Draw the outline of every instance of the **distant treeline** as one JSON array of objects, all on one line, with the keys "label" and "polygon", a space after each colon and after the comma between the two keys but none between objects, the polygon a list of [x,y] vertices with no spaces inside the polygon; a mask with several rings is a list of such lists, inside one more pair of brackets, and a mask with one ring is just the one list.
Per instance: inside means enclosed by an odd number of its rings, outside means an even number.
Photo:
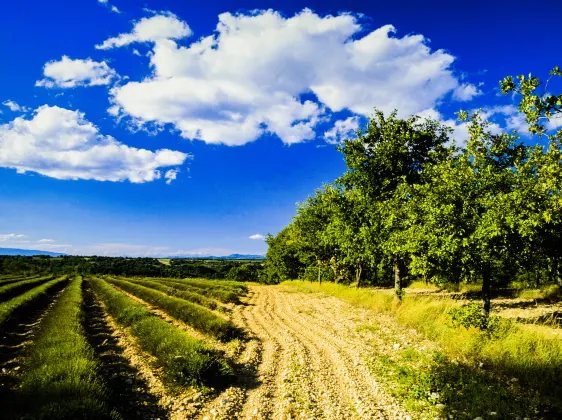
[{"label": "distant treeline", "polygon": [[194,259],[171,259],[168,264],[162,263],[159,259],[149,258],[104,257],[96,256],[90,257],[68,256],[55,257],[43,256],[0,256],[0,274],[30,274],[42,273],[65,274],[96,275],[133,276],[155,277],[194,278],[201,277],[213,279],[223,279],[227,278],[242,281],[258,281],[263,265],[262,261],[214,260]]}]

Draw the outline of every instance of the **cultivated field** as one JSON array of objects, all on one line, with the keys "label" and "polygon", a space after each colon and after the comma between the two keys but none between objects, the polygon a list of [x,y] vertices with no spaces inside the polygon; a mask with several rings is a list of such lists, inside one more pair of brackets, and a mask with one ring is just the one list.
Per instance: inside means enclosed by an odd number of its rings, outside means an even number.
[{"label": "cultivated field", "polygon": [[[549,364],[560,359],[560,329],[535,337],[536,348],[521,349],[519,361],[507,348],[490,353],[494,343],[527,339],[522,334],[490,339],[489,349],[478,331],[441,328],[441,305],[453,305],[453,299],[422,296],[404,300],[400,308],[392,307],[392,295],[331,284],[321,285],[291,281],[275,287],[227,281],[196,279],[54,276],[39,275],[32,277],[0,276],[0,401],[3,419],[54,419],[305,419],[508,418],[559,418],[560,408],[547,382],[560,373],[560,368]],[[422,301],[424,313],[413,315]],[[534,376],[546,383],[544,390]],[[470,355],[465,345],[473,345]]]}]

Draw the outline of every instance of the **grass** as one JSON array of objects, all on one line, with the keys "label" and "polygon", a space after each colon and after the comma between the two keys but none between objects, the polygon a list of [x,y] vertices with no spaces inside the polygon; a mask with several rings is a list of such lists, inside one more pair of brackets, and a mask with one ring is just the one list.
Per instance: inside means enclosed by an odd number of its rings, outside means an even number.
[{"label": "grass", "polygon": [[99,374],[99,366],[92,349],[87,343],[81,322],[81,310],[82,298],[81,289],[82,277],[76,277],[64,291],[55,305],[42,321],[39,332],[25,361],[24,372],[19,390],[24,406],[23,418],[44,419],[114,419],[121,417],[107,405],[108,391]]},{"label": "grass", "polygon": [[[505,320],[500,322],[492,334],[477,328],[453,327],[449,313],[459,304],[448,298],[406,296],[401,304],[395,304],[392,295],[367,289],[360,289],[329,283],[321,285],[298,281],[283,283],[295,290],[325,293],[339,298],[357,306],[392,315],[400,324],[416,330],[439,345],[440,349],[434,362],[425,364],[426,369],[412,370],[411,374],[403,373],[404,378],[411,378],[424,371],[434,383],[425,386],[426,391],[441,380],[442,399],[452,411],[468,401],[473,407],[496,405],[495,412],[509,413],[509,409],[522,409],[522,401],[530,407],[538,407],[542,415],[548,417],[550,411],[562,416],[562,385],[559,379],[562,374],[562,339],[557,330],[531,325],[521,325]],[[406,389],[413,389],[411,384],[407,384]],[[518,399],[513,399],[514,392]]]},{"label": "grass", "polygon": [[160,291],[170,296],[176,297],[205,307],[212,310],[220,309],[224,309],[223,307],[219,307],[215,301],[195,292],[185,291],[175,288],[173,284],[147,280],[139,280],[135,279],[134,283],[153,289]]},{"label": "grass", "polygon": [[536,289],[521,289],[518,294],[518,297],[524,299],[547,300],[558,300],[562,299],[562,292],[561,288],[557,285],[549,285]]},{"label": "grass", "polygon": [[50,292],[50,291],[54,286],[67,279],[66,275],[41,284],[30,290],[18,296],[0,304],[0,325],[7,321],[13,314],[17,310],[22,308],[36,299]]},{"label": "grass", "polygon": [[214,285],[208,283],[215,283],[215,281],[200,281],[172,279],[160,279],[159,282],[173,285],[174,288],[200,294],[220,301],[224,303],[239,303],[239,295],[247,292],[242,292],[231,289],[227,289],[223,287]]},{"label": "grass", "polygon": [[173,317],[186,323],[195,329],[207,334],[221,341],[227,341],[235,337],[238,333],[238,329],[229,321],[219,316],[212,311],[199,305],[178,298],[172,297],[158,291],[131,282],[112,279],[107,279],[108,282],[161,309]]},{"label": "grass", "polygon": [[117,323],[127,328],[137,340],[140,348],[155,357],[157,366],[163,368],[164,379],[168,385],[218,386],[225,383],[226,379],[232,375],[232,368],[227,364],[223,354],[168,323],[157,317],[142,305],[135,302],[103,280],[91,278],[90,283],[95,293],[103,302],[107,310]]},{"label": "grass", "polygon": [[23,280],[18,281],[7,284],[0,285],[0,301],[6,300],[34,287],[36,285],[49,280],[53,278],[53,276],[48,276],[39,278]]}]

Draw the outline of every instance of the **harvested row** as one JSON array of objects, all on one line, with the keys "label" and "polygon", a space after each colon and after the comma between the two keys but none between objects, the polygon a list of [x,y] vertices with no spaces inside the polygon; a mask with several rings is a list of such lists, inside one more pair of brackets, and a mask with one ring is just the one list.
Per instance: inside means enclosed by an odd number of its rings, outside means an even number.
[{"label": "harvested row", "polygon": [[142,305],[133,301],[123,293],[112,287],[105,281],[98,279],[89,280],[96,295],[100,298],[109,314],[113,317],[117,323],[129,329],[132,335],[136,338],[141,349],[154,356],[159,366],[163,368],[164,379],[171,384],[203,386],[216,386],[224,383],[225,378],[232,375],[232,368],[227,364],[223,354],[157,317]]},{"label": "harvested row", "polygon": [[[134,283],[153,289],[160,291],[170,296],[177,297],[213,310],[217,309],[218,305],[215,301],[204,296],[200,294],[188,291],[183,291],[176,288],[170,284],[166,284],[159,282],[155,281],[143,280],[139,280],[135,279]],[[219,307],[219,309],[224,309],[223,307]]]},{"label": "harvested row", "polygon": [[190,284],[183,280],[175,279],[161,279],[157,281],[168,284],[177,289],[197,293],[210,298],[216,299],[224,303],[239,303],[239,294],[235,292],[211,286],[195,286]]},{"label": "harvested row", "polygon": [[107,405],[108,392],[99,374],[99,366],[92,349],[87,343],[81,323],[81,312],[82,298],[81,289],[82,277],[76,277],[62,293],[58,301],[42,322],[40,329],[26,362],[20,389],[21,417],[39,419],[117,419],[121,417]]},{"label": "harvested row", "polygon": [[4,301],[16,296],[21,293],[34,287],[34,286],[52,279],[54,276],[47,276],[33,279],[21,280],[5,284],[0,285],[0,301]]},{"label": "harvested row", "polygon": [[171,316],[188,324],[195,329],[214,337],[219,340],[227,341],[235,337],[239,332],[237,328],[229,321],[219,316],[211,310],[190,302],[177,298],[166,295],[158,291],[133,283],[125,281],[112,279],[107,279],[109,283],[113,284],[139,298],[160,308]]},{"label": "harvested row", "polygon": [[30,290],[18,296],[0,304],[0,325],[7,321],[14,312],[36,299],[50,292],[52,288],[61,282],[67,280],[66,276],[56,278],[45,283],[41,284]]}]

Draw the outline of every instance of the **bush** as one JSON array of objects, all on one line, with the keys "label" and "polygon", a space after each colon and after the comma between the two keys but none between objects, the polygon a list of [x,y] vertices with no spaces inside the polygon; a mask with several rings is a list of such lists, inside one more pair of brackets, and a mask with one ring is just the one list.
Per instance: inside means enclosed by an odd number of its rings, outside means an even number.
[{"label": "bush", "polygon": [[454,307],[449,310],[447,314],[449,321],[453,327],[459,327],[461,326],[467,329],[472,328],[477,328],[481,330],[485,330],[490,333],[496,333],[501,324],[500,318],[496,316],[486,316],[482,314],[482,307],[477,303],[471,303],[461,307]]}]

